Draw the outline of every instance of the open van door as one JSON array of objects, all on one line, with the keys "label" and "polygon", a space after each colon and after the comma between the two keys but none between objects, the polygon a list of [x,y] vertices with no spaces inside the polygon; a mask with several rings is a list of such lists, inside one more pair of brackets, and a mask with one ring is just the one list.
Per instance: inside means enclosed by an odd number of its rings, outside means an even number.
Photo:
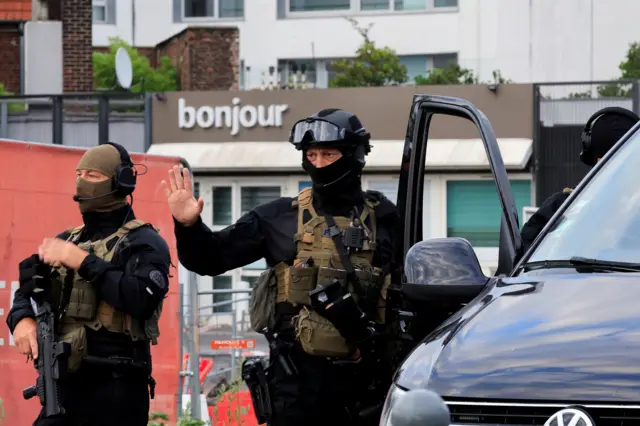
[{"label": "open van door", "polygon": [[471,103],[463,99],[452,97],[424,95],[414,95],[408,124],[401,169],[397,205],[404,220],[403,251],[405,255],[411,247],[422,240],[423,195],[425,171],[425,164],[430,124],[434,116],[439,114],[464,118],[474,123],[478,130],[486,151],[490,168],[494,178],[503,213],[500,234],[499,261],[496,275],[507,274],[513,268],[515,259],[522,246],[519,225],[518,213],[508,176],[492,126],[486,116]]},{"label": "open van door", "polygon": [[[390,316],[397,327],[402,340],[409,341],[408,350],[452,314],[481,293],[490,281],[511,271],[522,248],[517,209],[508,176],[492,126],[486,116],[471,103],[460,98],[426,95],[414,95],[408,123],[399,184],[397,206],[404,221],[404,231],[400,242],[403,248],[404,264],[402,283],[393,285],[389,295]],[[500,234],[498,267],[494,277],[485,277],[474,250],[465,238],[436,238],[423,241],[422,223],[423,219],[425,164],[430,127],[433,118],[438,115],[462,118],[470,121],[476,127],[484,145],[500,202],[502,214]]]}]

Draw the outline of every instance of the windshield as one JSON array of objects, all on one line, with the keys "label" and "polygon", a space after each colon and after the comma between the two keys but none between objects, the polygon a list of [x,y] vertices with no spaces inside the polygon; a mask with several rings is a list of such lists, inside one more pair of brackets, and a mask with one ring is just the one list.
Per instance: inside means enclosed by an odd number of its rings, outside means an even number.
[{"label": "windshield", "polygon": [[636,131],[603,167],[576,198],[565,212],[555,222],[552,230],[548,232],[527,261],[534,262],[549,260],[568,260],[576,256],[591,259],[636,263],[640,262],[640,168],[640,132]]}]

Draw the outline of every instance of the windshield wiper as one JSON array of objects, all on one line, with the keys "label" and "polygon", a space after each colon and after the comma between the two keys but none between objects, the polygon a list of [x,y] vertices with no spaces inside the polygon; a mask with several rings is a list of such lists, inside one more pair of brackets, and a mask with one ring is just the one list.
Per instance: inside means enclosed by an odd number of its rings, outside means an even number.
[{"label": "windshield wiper", "polygon": [[575,268],[580,272],[584,271],[593,272],[640,272],[640,263],[622,262],[605,260],[593,259],[577,256],[575,256],[567,260],[550,260],[531,262],[523,264],[522,267],[525,271],[530,270],[569,267]]}]

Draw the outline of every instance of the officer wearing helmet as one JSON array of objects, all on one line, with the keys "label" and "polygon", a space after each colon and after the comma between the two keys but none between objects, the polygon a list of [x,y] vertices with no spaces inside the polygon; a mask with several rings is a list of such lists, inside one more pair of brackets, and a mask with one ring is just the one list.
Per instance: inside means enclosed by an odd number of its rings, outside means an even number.
[{"label": "officer wearing helmet", "polygon": [[[593,114],[586,123],[581,137],[582,147],[580,159],[584,164],[591,167],[597,164],[624,134],[628,132],[640,119],[636,114],[627,109],[619,107],[606,107]],[[566,188],[561,192],[555,193],[545,201],[524,225],[521,233],[523,244],[522,254],[530,247],[536,238],[552,217],[572,192],[572,188]]]},{"label": "officer wearing helmet", "polygon": [[[254,408],[259,421],[271,425],[324,425],[328,424],[377,425],[384,396],[390,384],[392,372],[384,352],[385,312],[386,291],[401,262],[393,237],[399,232],[400,221],[395,205],[379,192],[362,190],[361,173],[371,147],[369,134],[354,114],[338,109],[326,109],[294,123],[289,140],[302,155],[302,166],[312,180],[312,186],[304,189],[295,197],[283,197],[257,207],[240,218],[235,224],[216,232],[209,229],[201,220],[203,200],[194,198],[192,179],[186,170],[175,167],[169,171],[169,184],[163,182],[171,211],[175,220],[175,232],[180,262],[188,269],[202,275],[215,276],[265,258],[268,266],[254,287],[250,309],[251,324],[253,329],[266,335],[271,347],[268,367],[258,361],[243,364],[243,377],[251,390]],[[266,376],[266,384],[260,382]]]}]

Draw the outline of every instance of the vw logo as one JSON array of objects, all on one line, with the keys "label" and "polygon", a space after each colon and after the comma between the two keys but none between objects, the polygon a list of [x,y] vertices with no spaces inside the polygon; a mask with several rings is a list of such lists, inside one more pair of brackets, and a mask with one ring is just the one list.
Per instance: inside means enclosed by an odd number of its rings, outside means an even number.
[{"label": "vw logo", "polygon": [[544,424],[544,426],[595,426],[594,421],[588,413],[578,408],[567,408],[554,413]]}]

